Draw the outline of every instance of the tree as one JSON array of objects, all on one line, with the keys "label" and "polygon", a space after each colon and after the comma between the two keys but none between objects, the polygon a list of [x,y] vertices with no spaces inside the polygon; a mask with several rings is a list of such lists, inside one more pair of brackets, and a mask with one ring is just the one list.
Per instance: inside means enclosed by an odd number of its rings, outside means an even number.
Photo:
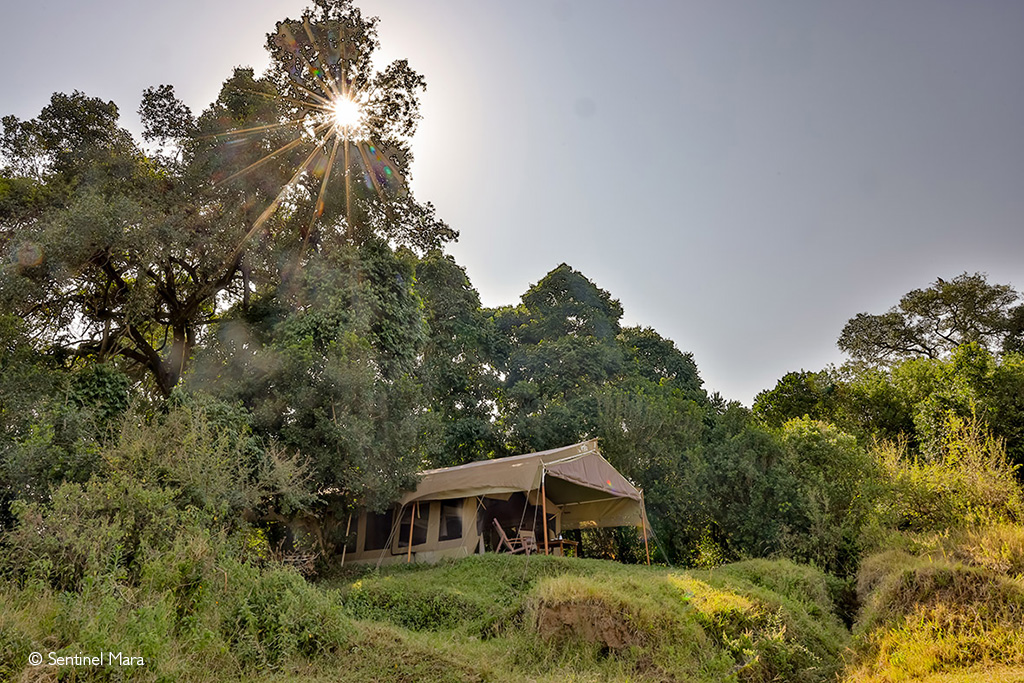
[{"label": "tree", "polygon": [[217,328],[216,336],[199,356],[186,385],[189,390],[207,392],[228,404],[240,404],[249,411],[255,434],[278,441],[306,458],[319,488],[343,495],[348,504],[384,508],[413,483],[412,474],[421,468],[424,401],[415,373],[424,342],[421,304],[413,289],[415,260],[408,251],[396,252],[379,239],[357,246],[339,243],[310,259],[290,283],[256,297],[249,307],[235,306]]},{"label": "tree", "polygon": [[818,372],[801,371],[788,373],[781,378],[773,389],[760,392],[755,398],[752,409],[755,417],[766,426],[778,428],[789,420],[807,416],[813,419],[823,419],[832,412],[830,404],[834,402],[833,395],[836,384],[826,371]]},{"label": "tree", "polygon": [[650,327],[632,327],[623,329],[618,338],[626,359],[626,374],[664,386],[683,391],[691,398],[704,404],[707,399],[706,394],[702,388],[703,382],[699,375],[692,353],[680,351],[672,340],[663,337]]},{"label": "tree", "polygon": [[[0,174],[0,243],[11,256],[0,271],[3,309],[27,320],[34,336],[91,362],[116,359],[166,397],[178,382],[211,323],[234,302],[246,302],[255,291],[287,280],[337,232],[356,245],[381,238],[427,250],[455,238],[455,233],[436,218],[432,206],[417,203],[402,180],[408,177],[409,142],[418,119],[418,94],[425,82],[402,60],[374,73],[371,58],[376,46],[376,19],[367,19],[347,0],[320,0],[298,20],[285,20],[267,40],[273,67],[259,79],[248,69],[238,69],[226,82],[216,102],[196,120],[167,85],[146,91],[141,111],[146,136],[171,152],[148,156],[118,123],[117,106],[82,94],[55,94],[40,116],[27,122],[5,116],[0,150],[8,163]],[[358,131],[336,120],[332,113],[341,98],[361,98]]]},{"label": "tree", "polygon": [[621,305],[583,275],[565,264],[561,264],[525,293],[520,306],[503,308],[492,312],[497,338],[494,363],[505,375],[499,399],[501,419],[508,432],[509,445],[513,451],[526,452],[566,445],[594,435],[597,410],[595,391],[622,371],[624,359],[623,352],[616,338],[620,331]]},{"label": "tree", "polygon": [[835,574],[849,576],[855,573],[859,563],[863,528],[868,522],[880,491],[881,474],[876,463],[853,436],[844,433],[832,425],[805,418],[791,421],[782,427],[781,438],[786,468],[797,481],[797,491],[792,501],[797,520],[782,539],[783,552],[799,560],[812,562]]},{"label": "tree", "polygon": [[1024,315],[1024,305],[1016,305],[1020,295],[1009,285],[989,284],[984,274],[963,274],[948,282],[939,278],[929,288],[914,290],[903,296],[897,306],[880,315],[860,313],[847,322],[838,341],[838,347],[856,359],[874,363],[886,363],[901,359],[917,357],[942,358],[960,345],[975,342],[991,350],[1019,346],[1020,321]]},{"label": "tree", "polygon": [[422,384],[429,411],[427,418],[428,446],[425,456],[430,464],[436,467],[452,466],[482,459],[503,449],[494,423],[495,396],[499,380],[490,362],[495,340],[493,324],[481,308],[479,296],[461,267],[449,256],[436,250],[428,253],[416,265],[415,289],[422,302],[426,334],[418,376]]}]

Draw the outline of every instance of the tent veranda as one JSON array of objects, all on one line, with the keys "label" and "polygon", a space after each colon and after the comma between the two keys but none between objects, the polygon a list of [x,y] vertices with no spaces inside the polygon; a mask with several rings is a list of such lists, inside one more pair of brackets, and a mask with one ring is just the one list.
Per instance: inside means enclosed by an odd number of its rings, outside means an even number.
[{"label": "tent veranda", "polygon": [[417,488],[405,494],[394,509],[381,514],[362,512],[355,521],[354,541],[344,552],[350,562],[435,561],[443,557],[458,557],[485,551],[492,518],[511,531],[537,530],[538,544],[543,548],[543,530],[553,538],[565,530],[595,527],[632,526],[647,528],[642,494],[601,456],[595,439],[557,449],[420,472]]}]

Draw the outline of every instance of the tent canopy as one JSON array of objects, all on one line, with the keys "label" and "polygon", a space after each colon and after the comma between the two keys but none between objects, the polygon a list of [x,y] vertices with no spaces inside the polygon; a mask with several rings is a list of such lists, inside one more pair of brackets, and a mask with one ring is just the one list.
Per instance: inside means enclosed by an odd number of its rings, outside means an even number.
[{"label": "tent canopy", "polygon": [[536,453],[470,463],[465,465],[421,472],[418,487],[401,499],[403,505],[416,501],[465,498],[480,496],[504,497],[511,493],[537,491],[544,481],[546,497],[562,511],[562,527],[568,529],[586,526],[610,526],[641,525],[643,513],[641,493],[600,455],[595,439],[565,447]]}]

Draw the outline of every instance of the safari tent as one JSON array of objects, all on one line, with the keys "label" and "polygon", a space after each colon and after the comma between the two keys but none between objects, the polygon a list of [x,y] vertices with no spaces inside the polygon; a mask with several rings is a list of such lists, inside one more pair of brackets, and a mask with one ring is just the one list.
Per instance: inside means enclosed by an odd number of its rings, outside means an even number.
[{"label": "safari tent", "polygon": [[365,563],[432,562],[445,557],[459,557],[498,550],[502,542],[501,533],[533,536],[538,552],[559,552],[566,543],[560,536],[566,530],[594,527],[635,526],[647,529],[642,494],[599,454],[596,439],[557,449],[420,472],[417,489],[406,493],[393,508],[383,513],[363,511],[350,519],[351,532],[341,561]]}]

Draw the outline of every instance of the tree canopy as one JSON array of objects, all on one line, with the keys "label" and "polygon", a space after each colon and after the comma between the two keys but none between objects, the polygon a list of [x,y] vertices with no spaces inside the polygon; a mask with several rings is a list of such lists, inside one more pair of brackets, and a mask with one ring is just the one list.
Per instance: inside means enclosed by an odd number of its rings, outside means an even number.
[{"label": "tree canopy", "polygon": [[939,277],[929,288],[913,290],[902,297],[898,305],[883,314],[860,313],[848,321],[838,340],[838,347],[858,360],[879,363],[915,357],[940,358],[949,354],[954,348],[967,343],[977,343],[993,351],[1002,349],[1011,350],[1019,347],[1024,317],[1024,304],[1019,304],[1020,294],[1010,286],[988,283],[986,276],[980,273],[970,274],[965,272],[948,282]]}]

